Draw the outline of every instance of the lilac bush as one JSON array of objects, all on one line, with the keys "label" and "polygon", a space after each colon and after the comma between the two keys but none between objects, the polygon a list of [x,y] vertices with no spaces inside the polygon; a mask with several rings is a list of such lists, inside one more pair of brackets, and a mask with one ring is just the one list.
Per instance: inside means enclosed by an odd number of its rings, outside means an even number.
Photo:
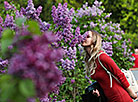
[{"label": "lilac bush", "polygon": [[[132,47],[128,44],[132,42],[129,41],[125,43],[126,42],[122,41],[129,38],[125,37],[125,32],[120,28],[120,24],[116,23],[112,23],[114,22],[110,21],[110,17],[112,13],[105,13],[105,10],[103,6],[102,7],[102,2],[95,0],[93,5],[91,6],[88,5],[88,3],[85,3],[82,8],[78,9],[74,14],[74,18],[72,24],[74,24],[76,26],[80,26],[81,32],[83,33],[89,30],[94,30],[100,33],[103,39],[102,46],[102,47],[106,52],[108,55],[116,59],[113,60],[117,60],[118,55],[120,58],[121,56],[120,60],[119,58],[120,62],[118,62],[119,67],[129,68],[128,67],[128,66],[131,67],[131,62],[129,62],[131,58],[131,55],[132,53],[130,49]],[[80,22],[83,21],[83,23]],[[121,60],[122,58],[123,60],[123,61]],[[122,62],[124,63],[119,63]]]},{"label": "lilac bush", "polygon": [[[131,43],[130,41],[126,42],[128,38],[124,35],[127,34],[120,28],[120,24],[116,23],[113,23],[110,19],[110,15],[111,17],[112,13],[105,13],[105,10],[103,6],[102,7],[102,2],[95,0],[92,6],[89,6],[88,3],[85,3],[82,8],[76,9],[78,10],[69,9],[67,8],[67,4],[63,4],[63,5],[59,4],[58,7],[53,6],[52,11],[53,22],[52,29],[56,34],[57,38],[59,39],[58,42],[57,46],[63,46],[63,47],[65,54],[64,58],[61,61],[61,68],[63,71],[64,75],[67,78],[65,83],[61,86],[60,90],[64,92],[64,87],[65,87],[70,91],[77,90],[77,92],[75,91],[69,95],[67,91],[66,95],[68,100],[66,101],[70,100],[68,98],[72,98],[74,100],[72,101],[79,100],[81,99],[76,97],[74,99],[73,95],[74,96],[81,93],[84,89],[85,84],[91,83],[92,81],[84,76],[85,74],[83,73],[84,71],[83,53],[80,45],[83,38],[84,36],[84,38],[86,37],[82,34],[88,35],[84,33],[90,30],[94,30],[101,34],[103,40],[102,43],[102,47],[107,54],[112,57],[120,68],[124,68],[128,69],[132,66],[130,60],[132,61],[131,54],[132,54],[129,43]],[[81,83],[81,89],[80,91],[78,87],[80,87],[78,84],[75,85],[75,88],[73,85],[69,84],[71,79],[75,79],[75,83],[80,83]],[[62,95],[65,95],[65,94],[60,93],[60,96],[57,97],[62,100]],[[72,51],[73,48],[77,49],[75,50],[77,51]],[[76,65],[72,67],[73,64]],[[72,10],[72,13],[69,12]],[[66,87],[68,83],[69,87],[68,86]],[[127,39],[126,40],[126,41],[123,40]],[[78,75],[81,74],[80,76]]]},{"label": "lilac bush", "polygon": [[[103,39],[102,43],[102,47],[108,55],[112,57],[117,63],[120,68],[129,68],[133,59],[131,56],[132,52],[131,51],[131,47],[129,46],[130,40],[125,37],[126,33],[120,29],[120,24],[114,23],[110,20],[111,13],[105,13],[105,10],[102,4],[103,3],[96,0],[95,1],[92,6],[89,6],[87,2],[83,5],[83,7],[76,10],[72,9],[74,8],[69,9],[66,2],[62,6],[61,2],[57,7],[53,5],[51,13],[53,20],[50,24],[47,22],[41,20],[40,15],[42,11],[42,6],[39,6],[37,9],[35,8],[32,0],[28,0],[28,4],[26,8],[21,7],[21,10],[17,10],[15,6],[8,4],[10,3],[5,2],[5,6],[6,10],[14,10],[15,12],[14,16],[8,15],[8,13],[5,20],[0,17],[0,35],[7,28],[12,29],[15,33],[13,44],[12,44],[7,47],[14,50],[15,44],[19,50],[18,53],[14,54],[10,60],[10,63],[8,73],[14,75],[33,80],[36,90],[41,102],[59,102],[72,101],[76,102],[81,100],[80,96],[84,91],[85,87],[89,85],[92,81],[90,78],[85,76],[84,69],[84,58],[83,53],[84,55],[83,49],[80,43],[85,40],[89,30],[93,30],[97,31],[101,35]],[[20,41],[19,38],[23,38],[31,34],[31,33],[26,30],[29,25],[26,25],[26,21],[28,21],[28,19],[32,19],[38,22],[40,27],[42,36],[34,35],[29,39],[24,39]],[[20,26],[17,24],[17,20],[20,20],[21,17],[22,22]],[[45,32],[49,30],[53,31],[55,35],[50,32]]]},{"label": "lilac bush", "polygon": [[32,39],[25,40],[21,41],[19,45],[20,47],[19,52],[13,56],[10,60],[10,64],[9,66],[8,73],[11,74],[19,76],[23,78],[28,78],[32,80],[33,80],[34,83],[37,91],[37,95],[40,97],[44,96],[48,93],[54,90],[55,86],[59,83],[62,78],[62,72],[59,70],[58,69],[55,62],[60,61],[58,60],[62,58],[62,49],[58,48],[59,49],[55,49],[49,46],[51,43],[56,41],[55,35],[50,32],[46,32],[41,36],[33,36]]}]

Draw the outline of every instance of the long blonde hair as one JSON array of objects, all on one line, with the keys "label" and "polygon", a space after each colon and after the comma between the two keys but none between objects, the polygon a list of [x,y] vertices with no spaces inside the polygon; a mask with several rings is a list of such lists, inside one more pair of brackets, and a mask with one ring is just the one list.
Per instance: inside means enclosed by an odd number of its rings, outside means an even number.
[{"label": "long blonde hair", "polygon": [[96,70],[97,65],[95,61],[95,60],[97,57],[98,52],[101,50],[101,44],[102,40],[101,36],[98,32],[94,31],[90,31],[92,35],[93,39],[93,43],[89,46],[91,47],[90,54],[91,54],[90,56],[86,50],[84,51],[86,52],[85,59],[85,64],[86,64],[85,68],[86,74],[87,76],[91,75],[95,73],[95,68]]}]

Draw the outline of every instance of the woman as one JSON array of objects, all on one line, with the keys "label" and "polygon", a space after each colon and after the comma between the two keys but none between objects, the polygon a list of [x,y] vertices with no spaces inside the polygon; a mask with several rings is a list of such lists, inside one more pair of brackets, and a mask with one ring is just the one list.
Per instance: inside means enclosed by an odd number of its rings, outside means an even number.
[{"label": "woman", "polygon": [[[82,44],[83,48],[84,47],[86,54],[85,63],[86,61],[86,74],[91,76],[91,78],[97,81],[101,86],[104,91],[105,95],[107,98],[108,102],[133,102],[132,98],[137,98],[137,95],[132,91],[128,82],[126,78],[114,61],[105,53],[102,53],[99,57],[99,58],[101,62],[106,68],[109,71],[122,83],[120,84],[120,83],[115,80],[117,79],[112,78],[112,88],[110,85],[110,81],[111,81],[108,74],[107,73],[100,64],[97,56],[102,52],[104,52],[101,49],[101,42],[102,40],[100,34],[94,31],[89,31],[86,39]],[[98,97],[99,95],[99,94],[97,90],[92,93],[97,93]],[[122,84],[122,87],[121,85]]]},{"label": "woman", "polygon": [[131,55],[134,56],[135,60],[134,62],[135,66],[134,64],[133,68],[138,68],[138,48],[136,48],[135,51],[135,53]]}]

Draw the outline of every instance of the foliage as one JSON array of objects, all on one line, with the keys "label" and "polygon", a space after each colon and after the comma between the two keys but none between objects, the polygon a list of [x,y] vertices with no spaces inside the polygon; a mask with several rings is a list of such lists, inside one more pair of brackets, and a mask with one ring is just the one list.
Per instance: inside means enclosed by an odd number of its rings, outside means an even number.
[{"label": "foliage", "polygon": [[19,77],[14,78],[16,77],[9,75],[3,75],[2,77],[1,75],[0,82],[0,86],[1,90],[0,95],[0,101],[3,102],[11,101],[14,102],[20,102],[18,101],[22,102],[26,102],[27,100],[27,98],[33,98],[35,96],[35,92],[34,85],[31,80],[26,79],[26,80],[18,78]]},{"label": "foliage", "polygon": [[117,22],[120,23],[122,29],[127,33],[128,33],[129,37],[132,39],[133,43],[132,47],[133,46],[138,46],[137,44],[137,40],[134,39],[137,39],[138,33],[138,23],[137,16],[138,18],[137,14],[138,15],[137,9],[138,11],[138,4],[137,0],[100,0],[103,1],[104,7],[105,5],[106,12],[112,12],[112,13],[111,17],[113,22]]},{"label": "foliage", "polygon": [[[85,72],[84,67],[85,67],[84,60],[84,54],[83,49],[80,43],[86,38],[88,30],[93,30],[97,31],[101,35],[103,39],[102,43],[102,47],[109,56],[111,56],[120,68],[125,68],[127,69],[131,67],[131,56],[132,52],[130,48],[131,40],[127,38],[127,34],[120,28],[120,24],[112,22],[110,18],[111,13],[106,13],[103,5],[102,7],[102,2],[95,1],[92,6],[88,6],[91,4],[86,3],[80,8],[74,9],[69,7],[72,5],[70,3],[68,8],[66,3],[64,3],[65,1],[57,1],[65,4],[60,3],[57,5],[52,7],[51,16],[52,18],[49,24],[42,20],[40,14],[42,10],[42,6],[38,6],[36,10],[32,0],[28,0],[27,8],[22,8],[10,9],[4,13],[3,18],[0,22],[0,26],[1,28],[0,33],[2,34],[1,41],[2,46],[1,55],[4,59],[6,58],[10,61],[7,70],[12,76],[7,76],[2,75],[2,83],[0,84],[0,88],[5,91],[5,95],[8,89],[19,83],[20,90],[18,92],[20,96],[16,96],[20,98],[14,100],[18,100],[23,99],[19,97],[24,97],[23,101],[24,100],[29,97],[34,95],[30,93],[35,93],[32,86],[26,86],[25,83],[31,83],[29,80],[21,82],[18,79],[11,87],[7,84],[4,88],[4,83],[9,84],[6,82],[11,80],[11,79],[15,80],[19,78],[25,78],[30,79],[33,81],[36,91],[37,96],[39,96],[40,101],[43,102],[53,101],[54,102],[71,102],[69,101],[77,102],[81,102],[81,96],[84,92],[85,87],[89,85],[93,81],[89,77],[85,76]],[[12,95],[18,94],[15,91],[15,94],[11,94],[7,96],[1,96],[3,100],[12,99]],[[48,30],[53,31],[55,35],[52,33],[45,32]],[[60,52],[60,47],[65,52]],[[63,59],[60,58],[63,53]],[[61,72],[63,72],[63,78],[61,74]],[[16,74],[16,78],[12,77]],[[47,3],[48,2],[50,1],[45,1]],[[11,89],[11,93],[13,92]],[[42,4],[45,5],[45,3]]]}]

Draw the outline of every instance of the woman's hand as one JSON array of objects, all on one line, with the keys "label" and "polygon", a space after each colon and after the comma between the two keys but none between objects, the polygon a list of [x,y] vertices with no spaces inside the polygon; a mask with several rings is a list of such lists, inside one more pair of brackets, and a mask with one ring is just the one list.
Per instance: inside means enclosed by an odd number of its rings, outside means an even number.
[{"label": "woman's hand", "polygon": [[98,98],[100,95],[100,94],[98,90],[96,89],[97,90],[93,90],[92,93],[93,94],[97,96]]},{"label": "woman's hand", "polygon": [[131,97],[131,98],[135,99],[138,98],[136,93],[132,90],[130,86],[127,88],[126,89],[127,91]]},{"label": "woman's hand", "polygon": [[131,99],[135,99],[138,98],[136,93],[134,91],[133,93],[129,93],[129,95],[133,98]]}]

